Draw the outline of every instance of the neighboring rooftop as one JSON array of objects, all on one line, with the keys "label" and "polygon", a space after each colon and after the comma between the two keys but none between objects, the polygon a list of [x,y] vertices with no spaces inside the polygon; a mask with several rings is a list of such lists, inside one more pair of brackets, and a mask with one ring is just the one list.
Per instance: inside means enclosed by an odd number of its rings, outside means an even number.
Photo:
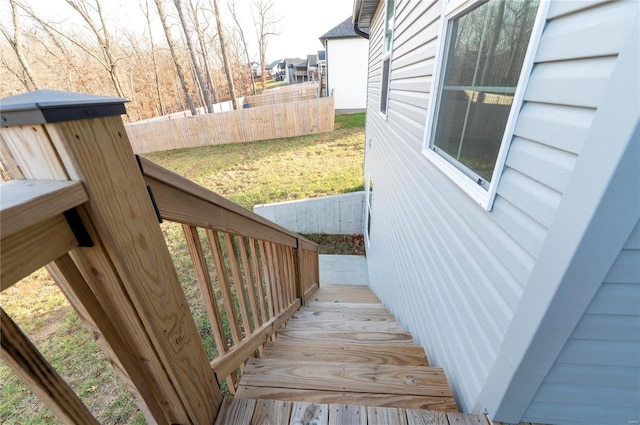
[{"label": "neighboring rooftop", "polygon": [[[350,16],[341,23],[330,30],[318,38],[322,41],[328,39],[351,38],[359,37],[359,35],[355,33],[353,26],[352,17]],[[364,31],[368,33],[368,30]]]}]

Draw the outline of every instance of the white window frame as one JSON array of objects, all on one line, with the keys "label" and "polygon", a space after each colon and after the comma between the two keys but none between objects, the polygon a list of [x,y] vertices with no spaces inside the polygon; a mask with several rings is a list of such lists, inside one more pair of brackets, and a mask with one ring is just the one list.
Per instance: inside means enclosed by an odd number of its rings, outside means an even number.
[{"label": "white window frame", "polygon": [[[394,0],[393,6],[392,19],[391,37],[388,51],[385,52],[385,44],[387,16],[387,0],[385,0],[381,3],[384,5],[384,17],[382,47],[383,54],[380,65],[380,91],[378,113],[386,120],[388,116],[391,75],[392,55],[394,42],[396,13],[398,0]],[[388,60],[389,61],[387,79],[387,86],[385,91],[383,92],[384,66],[384,62]],[[386,100],[385,111],[381,110],[383,94]]]},{"label": "white window frame", "polygon": [[436,125],[436,114],[435,107],[438,103],[441,83],[443,77],[445,57],[448,49],[447,35],[451,21],[492,0],[451,0],[444,4],[441,19],[440,43],[435,57],[436,67],[433,78],[433,85],[422,149],[423,155],[487,211],[491,211],[495,199],[500,178],[502,174],[518,116],[523,102],[527,84],[532,71],[537,50],[545,24],[550,4],[550,0],[541,0],[539,5],[522,67],[510,113],[507,121],[490,184],[488,189],[483,188],[447,159],[430,148],[430,144]]}]

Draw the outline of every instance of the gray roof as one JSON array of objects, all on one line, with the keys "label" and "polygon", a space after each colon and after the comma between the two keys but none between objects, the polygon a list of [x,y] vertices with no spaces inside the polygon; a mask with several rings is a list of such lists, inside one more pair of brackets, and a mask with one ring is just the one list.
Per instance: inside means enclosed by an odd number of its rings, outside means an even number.
[{"label": "gray roof", "polygon": [[322,50],[317,52],[319,53],[317,54],[319,62],[320,61],[324,61],[325,59],[325,52],[326,51]]},{"label": "gray roof", "polygon": [[308,54],[307,59],[308,66],[316,66],[318,58],[317,55],[309,55]]},{"label": "gray roof", "polygon": [[360,36],[354,32],[352,18],[351,16],[344,20],[344,21],[327,32],[321,36],[320,35],[320,40],[332,39],[345,38],[354,38]]}]

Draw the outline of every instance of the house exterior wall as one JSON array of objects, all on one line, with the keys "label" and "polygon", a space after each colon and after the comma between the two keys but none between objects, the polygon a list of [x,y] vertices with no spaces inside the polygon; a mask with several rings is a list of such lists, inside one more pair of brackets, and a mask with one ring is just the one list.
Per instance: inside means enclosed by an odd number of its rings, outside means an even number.
[{"label": "house exterior wall", "polygon": [[[376,199],[371,211],[370,239],[367,251],[371,287],[425,349],[432,364],[444,368],[462,411],[478,410],[477,402],[489,376],[497,366],[498,356],[577,162],[597,110],[605,94],[609,79],[638,7],[637,2],[610,2],[598,1],[552,2],[535,60],[492,211],[485,211],[421,153],[439,45],[443,4],[439,1],[397,0],[387,117],[379,113],[384,7],[377,7],[370,30],[365,179],[375,181]],[[569,368],[578,371],[573,382],[564,382],[569,397],[576,397],[581,374],[589,367],[566,360]],[[627,347],[637,342],[637,330],[632,325],[616,331]],[[526,413],[533,419],[542,400],[549,398],[546,381]],[[546,421],[562,423],[559,415]],[[596,320],[587,313],[586,324]],[[589,407],[589,398],[582,398],[582,403]],[[620,403],[610,399],[612,408]],[[552,372],[563,366],[553,365]]]},{"label": "house exterior wall", "polygon": [[328,93],[335,95],[335,110],[364,110],[366,106],[367,78],[367,60],[368,44],[365,38],[328,39],[326,45],[326,56]]},{"label": "house exterior wall", "polygon": [[640,304],[640,221],[635,227],[588,307],[530,404],[523,420],[544,423],[550,416],[557,422],[576,423],[617,423],[626,424],[638,419],[640,412]]}]

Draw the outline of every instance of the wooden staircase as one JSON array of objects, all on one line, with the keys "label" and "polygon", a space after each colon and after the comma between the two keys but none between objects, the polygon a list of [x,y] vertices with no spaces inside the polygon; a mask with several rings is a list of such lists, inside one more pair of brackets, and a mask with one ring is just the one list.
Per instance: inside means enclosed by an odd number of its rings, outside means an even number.
[{"label": "wooden staircase", "polygon": [[249,359],[240,381],[236,395],[225,399],[216,424],[379,424],[487,424],[484,416],[459,414],[443,369],[430,366],[423,349],[414,344],[411,334],[405,332],[367,286],[329,285],[320,288],[278,334],[276,340],[266,343],[261,358]]}]

